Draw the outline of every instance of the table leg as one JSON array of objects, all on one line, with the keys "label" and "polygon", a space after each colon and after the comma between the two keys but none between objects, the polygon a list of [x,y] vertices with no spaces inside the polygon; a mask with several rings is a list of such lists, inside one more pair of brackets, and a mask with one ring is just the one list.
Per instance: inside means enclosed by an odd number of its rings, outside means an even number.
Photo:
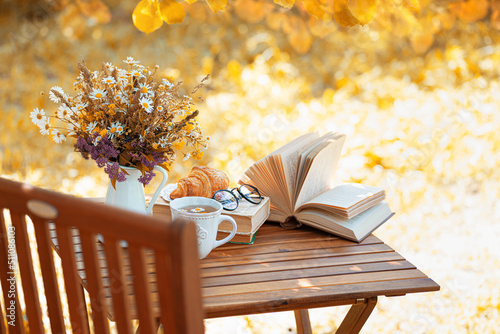
[{"label": "table leg", "polygon": [[298,310],[294,310],[295,318],[297,329],[297,334],[312,334],[312,331],[310,321],[309,314],[307,309],[302,309]]},{"label": "table leg", "polygon": [[355,334],[359,332],[367,320],[374,308],[377,302],[377,297],[372,297],[367,299],[361,299],[359,303],[352,305],[348,312],[346,316],[339,327],[336,333],[339,334]]}]

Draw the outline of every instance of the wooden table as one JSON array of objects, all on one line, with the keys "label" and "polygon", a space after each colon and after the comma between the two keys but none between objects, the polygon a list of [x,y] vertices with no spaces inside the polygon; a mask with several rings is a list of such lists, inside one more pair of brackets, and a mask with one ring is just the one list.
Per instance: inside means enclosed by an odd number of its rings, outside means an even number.
[{"label": "wooden table", "polygon": [[[254,245],[226,244],[212,251],[207,258],[200,261],[202,272],[202,285],[206,318],[211,318],[281,311],[295,311],[298,333],[312,333],[307,309],[343,305],[353,305],[336,333],[358,333],[375,307],[378,296],[400,296],[409,293],[436,291],[441,287],[378,238],[370,234],[360,245],[305,226],[296,230],[285,230],[273,223],[266,223],[259,229]],[[77,248],[77,257],[80,267],[84,265],[82,257]],[[103,267],[104,276],[107,276],[105,267]],[[147,268],[154,268],[151,262]],[[105,254],[100,246],[100,254]],[[84,284],[86,278],[81,274]]]}]

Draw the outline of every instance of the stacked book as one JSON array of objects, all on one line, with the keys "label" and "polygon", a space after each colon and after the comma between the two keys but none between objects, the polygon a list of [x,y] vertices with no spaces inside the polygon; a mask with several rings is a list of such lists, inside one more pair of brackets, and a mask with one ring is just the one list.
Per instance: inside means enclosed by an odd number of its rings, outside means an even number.
[{"label": "stacked book", "polygon": [[271,202],[270,213],[268,220],[280,222],[284,228],[296,228],[303,224],[355,241],[360,242],[386,221],[394,214],[385,200],[385,190],[376,187],[354,183],[346,183],[331,187],[337,165],[345,139],[345,135],[336,133],[328,133],[321,137],[316,133],[309,133],[294,140],[258,161],[246,170],[239,183],[253,185],[265,196],[269,197]]},{"label": "stacked book", "polygon": [[[264,197],[260,204],[253,204],[244,200],[240,200],[237,209],[233,211],[229,211],[223,210],[222,214],[231,216],[236,222],[237,226],[237,230],[236,234],[230,242],[233,243],[237,243],[252,244],[255,239],[257,231],[262,224],[266,221],[270,213],[270,201],[268,197]],[[171,216],[169,202],[170,201],[169,194],[173,188],[168,185],[157,200],[153,208],[153,216],[162,217],[166,217],[169,221]],[[219,240],[230,234],[232,227],[231,223],[224,221],[219,226],[217,239]]]}]

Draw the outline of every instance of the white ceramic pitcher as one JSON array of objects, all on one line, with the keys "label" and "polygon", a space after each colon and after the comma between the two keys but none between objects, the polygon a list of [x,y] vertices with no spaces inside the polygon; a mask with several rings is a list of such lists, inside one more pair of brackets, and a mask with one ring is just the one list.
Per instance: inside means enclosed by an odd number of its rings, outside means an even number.
[{"label": "white ceramic pitcher", "polygon": [[137,168],[120,166],[123,169],[129,174],[126,176],[126,180],[122,182],[116,182],[115,184],[116,190],[112,185],[110,180],[106,195],[105,203],[111,205],[137,212],[150,215],[153,207],[161,190],[165,185],[168,179],[168,175],[165,169],[155,165],[154,170],[162,173],[163,177],[162,181],[154,193],[147,207],[146,204],[144,188],[143,184],[138,181],[138,179],[142,174]]}]

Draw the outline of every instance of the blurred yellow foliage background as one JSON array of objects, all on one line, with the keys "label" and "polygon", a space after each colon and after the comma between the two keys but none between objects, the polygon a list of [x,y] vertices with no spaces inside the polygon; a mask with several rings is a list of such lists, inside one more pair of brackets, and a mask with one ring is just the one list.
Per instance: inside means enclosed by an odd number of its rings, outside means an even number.
[{"label": "blurred yellow foliage background", "polygon": [[[28,116],[33,107],[55,110],[47,96],[39,93],[57,85],[70,92],[77,73],[76,64],[83,57],[90,68],[99,69],[102,62],[118,63],[130,55],[148,66],[160,65],[162,75],[183,83],[188,91],[210,72],[212,81],[200,92],[205,101],[197,103],[204,132],[213,139],[201,163],[226,170],[234,183],[250,164],[297,136],[310,131],[338,131],[348,134],[335,182],[352,181],[384,187],[395,216],[375,233],[441,285],[441,292],[381,299],[362,333],[496,333],[500,323],[500,114],[500,0],[457,1],[403,0],[384,1],[296,1],[242,0],[195,2],[161,1],[159,10],[145,8],[155,1],[81,0],[10,0],[0,4],[0,175],[80,196],[104,196],[108,181],[103,171],[74,152],[71,141],[59,145],[40,135]],[[235,328],[241,333],[285,333],[294,326],[291,313],[209,320],[207,333],[224,333]],[[338,326],[344,310],[328,308],[310,311],[315,333],[331,333]],[[188,173],[195,161],[177,161],[169,175],[170,183]],[[136,26],[148,26],[149,34],[142,33]]]}]

